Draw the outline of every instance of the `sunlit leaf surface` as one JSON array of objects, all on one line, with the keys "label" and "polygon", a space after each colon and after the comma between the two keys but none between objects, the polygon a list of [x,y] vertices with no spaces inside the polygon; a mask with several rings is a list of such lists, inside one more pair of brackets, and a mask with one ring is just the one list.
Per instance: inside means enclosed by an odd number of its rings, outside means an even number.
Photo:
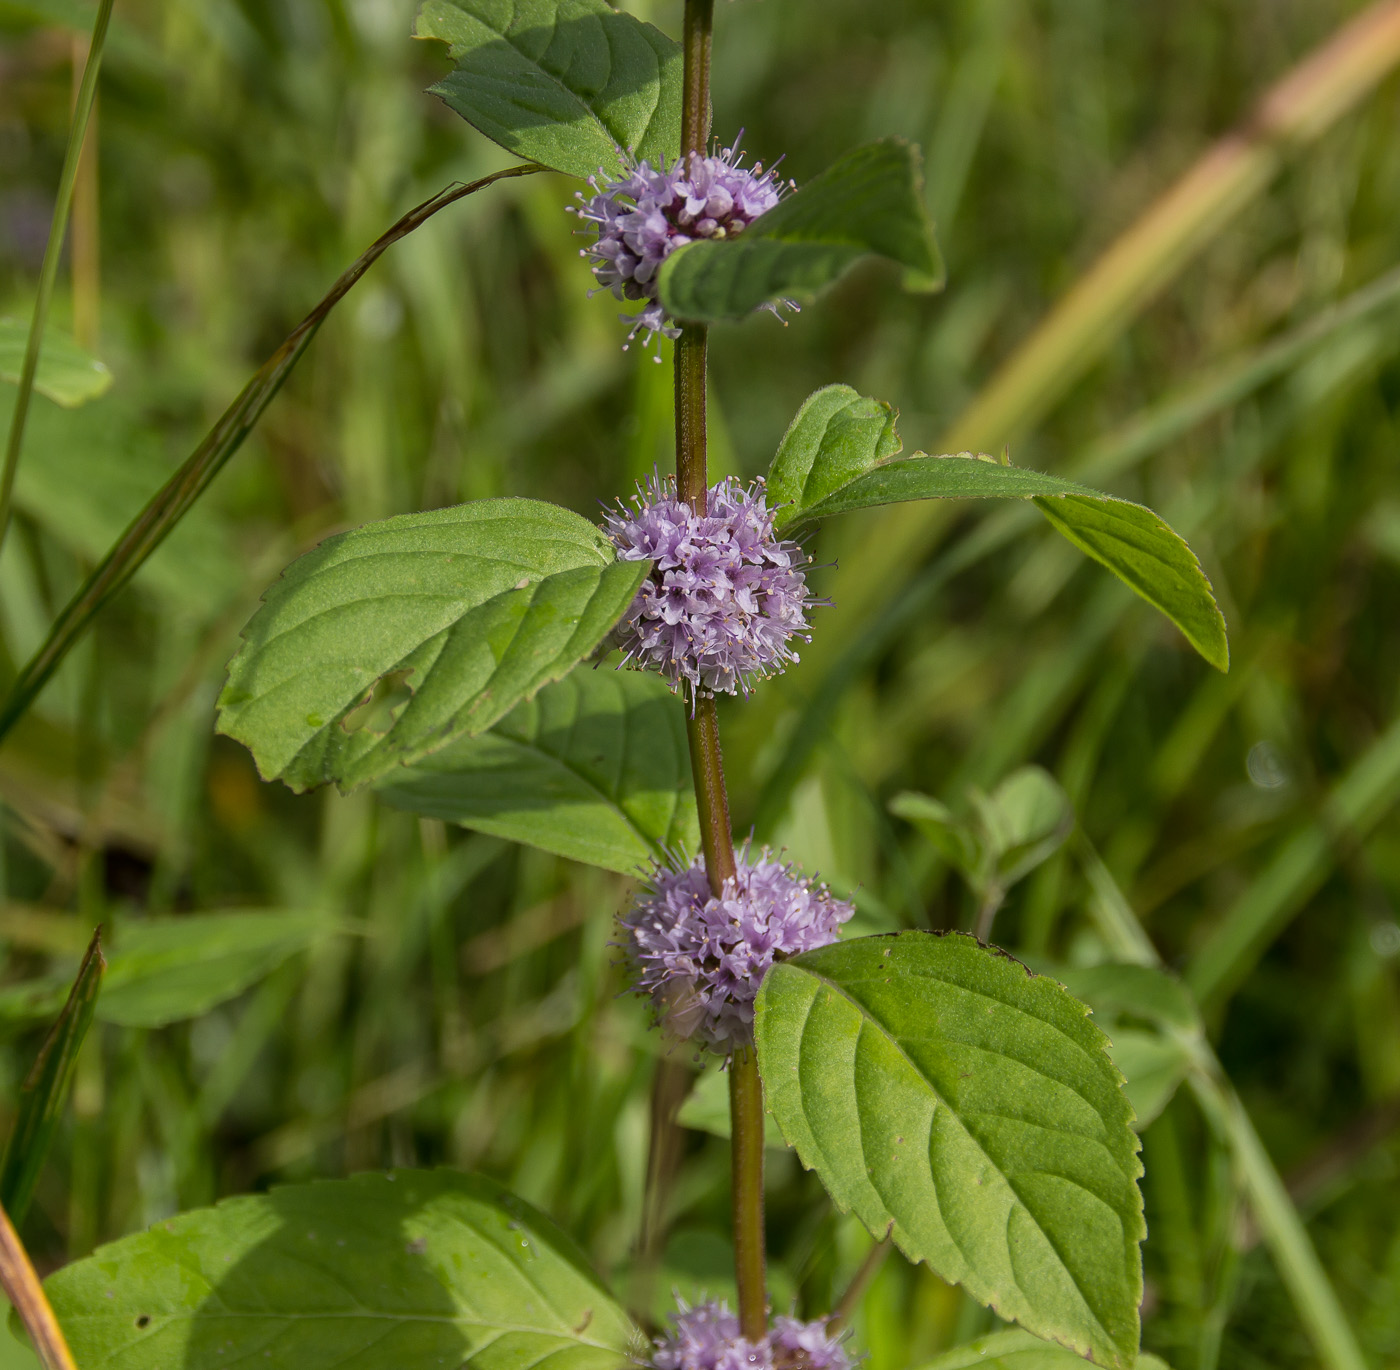
[{"label": "sunlit leaf surface", "polygon": [[924,1261],[1005,1317],[1107,1365],[1130,1365],[1137,1351],[1141,1271],[1139,1244],[1146,1233],[1136,1181],[1141,1171],[1129,1108],[1102,1034],[1063,987],[965,936],[914,932],[834,944],[774,966],[759,992],[755,1029],[768,1106],[805,1165],[816,1170],[839,1207],[853,1211],[875,1236],[889,1235],[909,1258]]},{"label": "sunlit leaf surface", "polygon": [[616,562],[611,545],[597,527],[563,508],[533,500],[498,499],[389,519],[329,539],[287,568],[247,627],[220,701],[219,729],[249,746],[265,779],[280,778],[298,789],[333,780],[349,787],[429,755],[458,737],[479,734],[549,681],[559,678],[596,647],[625,611],[650,564]]},{"label": "sunlit leaf surface", "polygon": [[431,88],[455,111],[491,139],[520,156],[581,178],[620,171],[625,154],[658,163],[674,161],[680,150],[681,49],[655,27],[614,9],[602,0],[427,0],[418,13],[416,36],[446,41],[456,69]]}]

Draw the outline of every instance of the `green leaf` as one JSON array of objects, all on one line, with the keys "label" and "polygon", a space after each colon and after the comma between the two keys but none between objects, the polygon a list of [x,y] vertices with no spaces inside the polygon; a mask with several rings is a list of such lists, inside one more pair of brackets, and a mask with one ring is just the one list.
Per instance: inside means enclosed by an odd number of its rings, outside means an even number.
[{"label": "green leaf", "polygon": [[739,320],[766,303],[787,299],[807,301],[839,278],[857,259],[874,253],[905,266],[907,287],[923,291],[942,288],[943,266],[924,204],[919,149],[901,140],[888,139],[853,150],[754,222],[739,238],[690,244],[669,255],[659,277],[661,301],[673,318],[696,322]]},{"label": "green leaf", "polygon": [[1124,1091],[1135,1113],[1134,1128],[1140,1132],[1156,1119],[1172,1098],[1191,1066],[1191,1056],[1182,1041],[1155,1033],[1117,1026],[1110,1030],[1109,1055],[1124,1077]]},{"label": "green leaf", "polygon": [[[1110,962],[1088,967],[1049,965],[1042,968],[1092,1007],[1097,1020],[1111,1038],[1110,1054],[1126,1078],[1125,1091],[1137,1114],[1136,1127],[1141,1131],[1159,1115],[1185,1077],[1193,1061],[1193,1042],[1202,1038],[1204,1031],[1199,1011],[1188,988],[1171,973],[1146,965]],[[1130,1024],[1150,1024],[1148,1032]]]},{"label": "green leaf", "polygon": [[1173,621],[1200,654],[1215,668],[1228,671],[1229,653],[1224,620],[1206,576],[1190,547],[1154,511],[1067,480],[965,453],[954,456],[932,456],[920,453],[873,467],[787,519],[788,527],[838,514],[890,503],[933,498],[1031,498],[1055,529]]},{"label": "green leaf", "polygon": [[797,517],[801,510],[827,497],[873,466],[896,455],[903,447],[895,428],[897,413],[889,403],[859,395],[850,385],[832,384],[813,393],[803,404],[784,437],[767,475],[767,500],[770,508],[779,508],[773,523],[779,531]]},{"label": "green leaf", "polygon": [[585,180],[603,168],[610,175],[621,172],[625,153],[656,164],[675,161],[680,152],[681,48],[652,25],[615,10],[602,0],[426,0],[417,17],[416,37],[444,40],[457,69],[429,88],[481,132],[516,155]]},{"label": "green leaf", "polygon": [[987,863],[983,842],[973,826],[962,819],[939,800],[917,792],[907,791],[896,794],[888,804],[890,812],[912,824],[934,847],[937,852],[975,888],[981,888]]},{"label": "green leaf", "polygon": [[999,898],[1062,846],[1074,824],[1073,810],[1059,784],[1041,767],[1027,765],[1009,774],[989,796],[974,788],[970,793],[973,813],[964,820],[934,798],[914,792],[899,793],[889,803],[890,811],[914,824],[965,879],[981,901],[996,890]]},{"label": "green leaf", "polygon": [[1159,516],[1143,506],[1099,495],[1090,497],[1038,498],[1034,502],[1050,523],[1075,546],[1106,567],[1135,592],[1170,618],[1207,662],[1222,672],[1229,671],[1229,650],[1225,623],[1207,578],[1191,548]]},{"label": "green leaf", "polygon": [[1133,963],[1106,962],[1087,967],[1055,965],[1046,968],[1046,972],[1065,984],[1070,992],[1090,1005],[1097,1016],[1112,1018],[1122,1015],[1149,1022],[1165,1029],[1189,1033],[1202,1031],[1200,1013],[1188,987],[1174,975],[1153,967]]},{"label": "green leaf", "polygon": [[[1019,1330],[1006,1330],[988,1335],[948,1351],[923,1365],[920,1370],[998,1370],[1082,1370],[1082,1360],[1074,1352]],[[1136,1359],[1137,1370],[1168,1370],[1166,1363],[1151,1353],[1143,1353]]]},{"label": "green leaf", "polygon": [[670,850],[695,850],[699,837],[683,706],[658,677],[637,672],[581,667],[516,708],[484,735],[458,741],[378,785],[389,804],[620,872],[633,872]]},{"label": "green leaf", "polygon": [[[65,408],[77,407],[106,393],[113,383],[112,374],[104,364],[81,349],[72,337],[51,326],[45,329],[34,385],[35,391]],[[12,319],[0,319],[0,379],[17,384],[21,378],[30,325]]]},{"label": "green leaf", "polygon": [[1064,842],[1074,827],[1074,812],[1062,788],[1044,768],[1032,765],[1013,770],[989,796],[973,790],[972,799],[991,859],[994,879],[1000,887],[1007,890],[1050,857]]},{"label": "green leaf", "polygon": [[477,735],[593,651],[625,612],[650,567],[648,562],[618,562],[611,544],[595,525],[560,507],[527,499],[497,499],[388,519],[331,538],[287,568],[247,627],[220,701],[219,729],[250,747],[262,775],[300,790],[333,780],[348,788],[411,764],[460,737]]},{"label": "green leaf", "polygon": [[840,1209],[853,1211],[876,1237],[888,1234],[911,1260],[922,1260],[999,1313],[1106,1365],[1129,1366],[1137,1352],[1142,1285],[1139,1246],[1145,1231],[1136,1179],[1142,1172],[1118,1073],[1105,1053],[1105,1037],[1063,987],[960,934],[906,933],[834,944],[774,966],[759,989],[754,1027],[768,1106],[805,1165],[816,1170]]},{"label": "green leaf", "polygon": [[351,1179],[294,1185],[185,1213],[110,1245],[52,1275],[44,1286],[80,1366],[144,1370],[266,1364],[276,1370],[343,1370],[347,1367],[471,1367],[475,1370],[525,1370],[547,1362],[553,1370],[621,1370],[635,1334],[626,1316],[591,1274],[580,1252],[547,1217],[487,1179],[439,1170],[363,1174]]},{"label": "green leaf", "polygon": [[[276,911],[201,914],[127,921],[120,926],[94,1013],[101,1020],[131,1027],[156,1027],[198,1015],[239,994],[298,952],[307,948],[336,927],[325,915]],[[47,1016],[61,1003],[68,983],[63,977],[50,977],[0,990],[0,1021],[17,1021]]]},{"label": "green leaf", "polygon": [[244,991],[294,955],[305,950],[334,930],[335,925],[322,914],[260,911],[194,915],[127,922],[121,926],[96,1014],[105,1021],[132,1027],[156,1027],[200,1015]]},{"label": "green leaf", "polygon": [[0,1206],[17,1227],[24,1219],[69,1091],[73,1067],[92,1020],[105,966],[100,947],[100,932],[94,934],[65,1005],[42,1046],[30,1073],[21,1086],[18,1114],[0,1166]]}]

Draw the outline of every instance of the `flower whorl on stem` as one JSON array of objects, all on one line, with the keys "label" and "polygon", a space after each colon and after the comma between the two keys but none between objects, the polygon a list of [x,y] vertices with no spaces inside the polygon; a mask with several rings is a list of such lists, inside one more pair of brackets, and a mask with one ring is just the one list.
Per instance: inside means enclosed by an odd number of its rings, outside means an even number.
[{"label": "flower whorl on stem", "polygon": [[751,490],[728,478],[710,489],[703,517],[676,496],[674,480],[656,478],[634,498],[634,508],[605,513],[605,526],[621,560],[651,560],[655,567],[613,635],[629,661],[662,674],[675,689],[685,681],[698,694],[748,692],[754,680],[780,671],[798,656],[789,643],[795,638],[810,642],[805,612],[811,603],[804,570],[810,559],[798,543],[777,537],[760,480]]},{"label": "flower whorl on stem", "polygon": [[775,960],[835,942],[839,926],[853,915],[853,905],[833,897],[825,885],[798,874],[792,866],[773,859],[765,847],[754,858],[747,845],[736,853],[737,869],[718,898],[711,893],[702,857],[680,870],[660,867],[621,921],[627,936],[624,949],[636,974],[638,992],[649,995],[666,1025],[680,1037],[692,1038],[721,1054],[752,1042],[753,1004],[761,981]]},{"label": "flower whorl on stem", "polygon": [[851,1360],[838,1338],[828,1335],[825,1319],[805,1323],[791,1317],[775,1317],[766,1336],[754,1343],[740,1336],[739,1320],[722,1301],[710,1301],[691,1308],[682,1303],[680,1311],[671,1315],[673,1327],[669,1335],[657,1339],[650,1365],[655,1370],[850,1370]]},{"label": "flower whorl on stem", "polygon": [[644,346],[656,332],[672,338],[680,333],[667,316],[659,298],[659,268],[672,251],[691,242],[739,236],[756,219],[777,205],[785,186],[759,164],[745,169],[737,142],[707,157],[697,153],[655,170],[647,161],[628,165],[622,178],[589,178],[595,193],[587,199],[580,193],[578,215],[597,232],[597,241],[580,254],[591,260],[594,277],[619,300],[647,301],[640,314],[620,317],[632,325],[630,336],[645,331]]}]

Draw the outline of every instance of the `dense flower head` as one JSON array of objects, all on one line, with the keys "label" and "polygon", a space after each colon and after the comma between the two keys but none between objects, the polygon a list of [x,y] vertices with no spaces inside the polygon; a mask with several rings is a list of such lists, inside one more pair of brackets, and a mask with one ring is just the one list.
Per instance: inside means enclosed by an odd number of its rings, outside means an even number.
[{"label": "dense flower head", "polygon": [[629,165],[620,179],[589,178],[595,194],[587,198],[580,193],[578,215],[597,232],[596,242],[581,254],[591,260],[595,278],[618,299],[647,302],[640,314],[620,317],[633,325],[630,337],[640,331],[674,337],[680,331],[670,323],[660,302],[658,277],[661,264],[673,250],[695,241],[730,238],[740,235],[753,221],[776,205],[783,190],[772,169],[765,171],[760,163],[745,169],[737,143],[708,157],[695,153],[671,166],[655,169],[646,161]]},{"label": "dense flower head", "polygon": [[682,869],[659,867],[621,921],[627,937],[623,947],[637,979],[637,992],[650,995],[665,1026],[679,1037],[694,1038],[718,1053],[727,1053],[752,1041],[753,1004],[762,978],[775,960],[835,942],[839,926],[852,916],[853,905],[833,897],[825,885],[796,873],[792,866],[774,859],[765,847],[754,858],[747,843],[736,854],[737,871],[717,898],[711,893],[702,857]]},{"label": "dense flower head", "polygon": [[851,1360],[838,1338],[828,1335],[825,1320],[805,1323],[790,1317],[774,1317],[767,1335],[756,1344],[741,1337],[737,1316],[721,1301],[712,1301],[690,1308],[684,1305],[671,1318],[674,1327],[669,1335],[657,1339],[650,1365],[656,1370],[850,1370]]},{"label": "dense flower head", "polygon": [[676,496],[674,480],[655,477],[647,487],[640,487],[631,507],[605,513],[605,526],[621,560],[651,560],[655,566],[613,635],[629,662],[659,672],[676,688],[686,681],[693,694],[747,693],[754,680],[777,672],[798,659],[791,640],[811,641],[805,613],[810,603],[804,570],[810,559],[798,543],[776,537],[761,480],[748,488],[729,478],[711,487],[703,516]]}]

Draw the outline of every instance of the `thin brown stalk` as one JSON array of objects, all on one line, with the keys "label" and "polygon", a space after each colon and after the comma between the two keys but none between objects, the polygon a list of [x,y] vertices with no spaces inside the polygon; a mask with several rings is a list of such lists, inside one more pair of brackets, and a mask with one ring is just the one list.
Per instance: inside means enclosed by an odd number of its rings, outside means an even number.
[{"label": "thin brown stalk", "polygon": [[0,1285],[18,1315],[45,1370],[76,1370],[75,1362],[36,1272],[7,1214],[0,1207]]},{"label": "thin brown stalk", "polygon": [[884,1239],[875,1243],[863,1261],[840,1299],[827,1323],[827,1334],[834,1336],[850,1323],[862,1299],[893,1247],[887,1233]]}]

